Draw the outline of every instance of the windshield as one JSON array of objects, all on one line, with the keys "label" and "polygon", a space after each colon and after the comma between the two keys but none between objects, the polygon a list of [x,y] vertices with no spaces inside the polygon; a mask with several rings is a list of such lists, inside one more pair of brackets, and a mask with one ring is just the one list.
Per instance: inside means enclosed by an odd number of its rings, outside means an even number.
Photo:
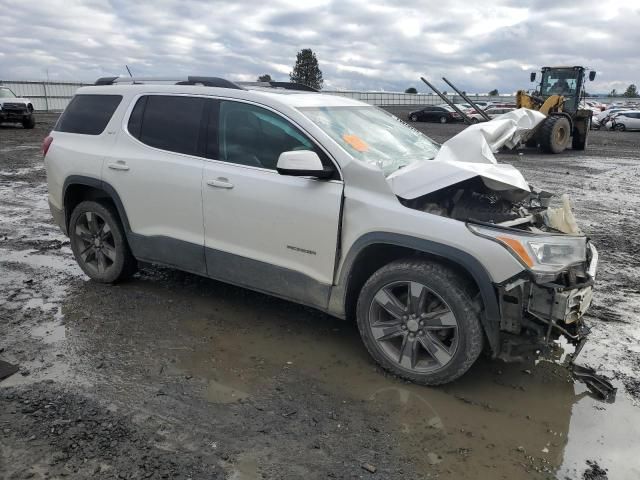
[{"label": "windshield", "polygon": [[6,88],[0,88],[0,98],[16,98],[16,97],[10,89]]},{"label": "windshield", "polygon": [[439,145],[418,131],[407,125],[387,112],[372,106],[350,107],[321,107],[299,108],[303,113],[356,159],[378,166],[386,176],[399,169],[415,162],[433,159],[439,150]]},{"label": "windshield", "polygon": [[545,73],[542,81],[541,94],[545,96],[556,94],[563,95],[570,95],[576,93],[577,83],[576,72],[573,70],[551,70]]}]

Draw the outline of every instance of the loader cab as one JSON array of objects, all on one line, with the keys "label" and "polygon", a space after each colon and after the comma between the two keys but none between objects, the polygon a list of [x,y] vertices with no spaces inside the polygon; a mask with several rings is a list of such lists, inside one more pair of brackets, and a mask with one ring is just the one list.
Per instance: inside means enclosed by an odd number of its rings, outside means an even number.
[{"label": "loader cab", "polygon": [[[585,74],[585,67],[576,66],[574,67],[543,67],[541,81],[538,90],[539,96],[545,99],[552,95],[562,95],[565,99],[563,110],[568,113],[573,114],[577,111],[581,98],[584,94]],[[591,72],[590,78],[592,77],[595,72]],[[535,80],[535,75],[531,77]]]}]

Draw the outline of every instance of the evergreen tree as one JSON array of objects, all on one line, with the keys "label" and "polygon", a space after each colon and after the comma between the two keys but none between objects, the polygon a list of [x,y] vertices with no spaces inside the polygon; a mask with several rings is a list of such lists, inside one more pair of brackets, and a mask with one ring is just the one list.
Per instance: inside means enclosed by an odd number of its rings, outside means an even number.
[{"label": "evergreen tree", "polygon": [[410,87],[405,90],[405,93],[412,94],[416,94],[418,93],[416,88],[414,87]]},{"label": "evergreen tree", "polygon": [[265,74],[263,75],[258,76],[257,81],[260,82],[269,82],[273,80],[269,74]]},{"label": "evergreen tree", "polygon": [[624,97],[631,98],[635,98],[639,96],[638,93],[637,88],[635,84],[630,84],[627,88],[623,95]]},{"label": "evergreen tree", "polygon": [[297,53],[296,61],[290,76],[291,83],[292,82],[300,83],[319,90],[322,88],[323,82],[322,72],[319,67],[315,53],[310,49],[303,49]]},{"label": "evergreen tree", "polygon": [[494,89],[489,92],[488,91],[488,95],[493,96],[498,96],[499,94],[499,93],[498,89]]}]

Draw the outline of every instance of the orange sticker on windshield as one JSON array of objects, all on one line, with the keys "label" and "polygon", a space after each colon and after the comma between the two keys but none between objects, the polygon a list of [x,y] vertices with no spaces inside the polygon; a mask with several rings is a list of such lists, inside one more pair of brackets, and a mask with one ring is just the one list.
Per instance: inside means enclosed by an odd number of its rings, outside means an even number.
[{"label": "orange sticker on windshield", "polygon": [[364,152],[368,151],[368,145],[359,137],[355,135],[345,134],[342,138],[353,148],[359,152]]}]

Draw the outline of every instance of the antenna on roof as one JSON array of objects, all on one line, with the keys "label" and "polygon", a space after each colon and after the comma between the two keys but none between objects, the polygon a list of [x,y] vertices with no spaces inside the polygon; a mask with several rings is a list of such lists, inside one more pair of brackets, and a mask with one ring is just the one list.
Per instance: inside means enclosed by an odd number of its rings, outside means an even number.
[{"label": "antenna on roof", "polygon": [[125,67],[129,74],[132,79],[133,77],[133,76],[128,66],[126,64]]}]

